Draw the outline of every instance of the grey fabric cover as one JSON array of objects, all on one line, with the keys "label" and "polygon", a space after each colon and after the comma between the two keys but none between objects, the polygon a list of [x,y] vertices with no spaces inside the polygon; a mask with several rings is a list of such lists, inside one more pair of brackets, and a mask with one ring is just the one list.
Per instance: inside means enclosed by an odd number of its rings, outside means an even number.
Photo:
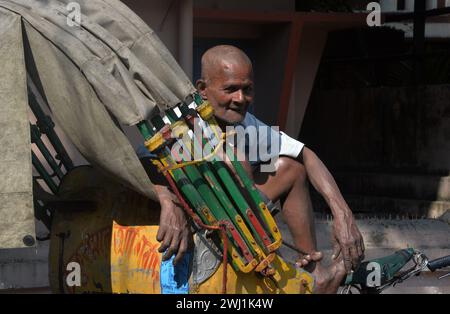
[{"label": "grey fabric cover", "polygon": [[30,147],[30,132],[27,112],[28,108],[26,81],[26,72],[23,65],[24,61],[21,21],[20,17],[0,8],[0,129],[0,231],[0,247],[7,248],[24,247],[23,238],[28,235],[34,235],[34,223],[32,185],[32,169]]},{"label": "grey fabric cover", "polygon": [[[153,187],[128,140],[113,121],[111,114],[120,124],[133,125],[179,103],[196,90],[188,78],[156,35],[138,16],[118,0],[77,0],[81,7],[81,26],[69,26],[67,19],[71,16],[67,6],[71,0],[0,0],[0,64],[2,68],[0,75],[0,105],[2,130],[14,128],[14,123],[20,124],[17,138],[2,133],[0,140],[9,142],[0,151],[1,161],[17,153],[17,157],[8,163],[2,163],[0,170],[20,161],[20,171],[10,178],[5,191],[0,189],[0,198],[5,198],[0,206],[0,247],[13,247],[20,246],[18,242],[10,242],[10,237],[30,232],[33,219],[31,197],[31,164],[27,110],[26,71],[48,104],[53,118],[87,160],[128,186],[150,198],[157,200]],[[23,207],[19,208],[16,201],[12,207],[8,205],[19,194],[26,195]],[[0,181],[5,182],[7,172],[2,171]],[[6,232],[2,224],[8,224],[12,229]],[[21,178],[25,182],[11,190]],[[27,228],[21,226],[17,221],[23,221]]]}]

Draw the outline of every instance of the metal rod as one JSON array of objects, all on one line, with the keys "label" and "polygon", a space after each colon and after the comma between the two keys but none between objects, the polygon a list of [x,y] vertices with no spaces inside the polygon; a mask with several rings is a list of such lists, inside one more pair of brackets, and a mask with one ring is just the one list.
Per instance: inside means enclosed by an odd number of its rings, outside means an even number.
[{"label": "metal rod", "polygon": [[33,151],[32,152],[32,163],[36,170],[37,170],[41,177],[50,189],[54,194],[57,194],[58,189],[56,185],[51,177],[47,172],[45,168],[40,161]]},{"label": "metal rod", "polygon": [[74,164],[59,138],[54,129],[55,125],[50,117],[44,113],[37,100],[36,95],[32,91],[33,89],[29,86],[28,91],[29,105],[37,120],[36,126],[37,125],[41,133],[46,135],[57,153],[56,158],[61,160],[66,170],[68,171],[74,167]]},{"label": "metal rod", "polygon": [[61,179],[64,175],[60,167],[56,162],[52,155],[44,143],[41,138],[41,134],[37,126],[30,123],[31,139],[32,143],[36,144],[36,145],[44,157],[45,159],[59,179]]}]

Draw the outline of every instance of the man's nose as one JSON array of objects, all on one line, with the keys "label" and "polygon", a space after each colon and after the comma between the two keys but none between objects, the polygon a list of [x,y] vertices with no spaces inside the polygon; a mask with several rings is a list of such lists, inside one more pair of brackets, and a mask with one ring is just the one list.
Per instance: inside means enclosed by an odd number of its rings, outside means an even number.
[{"label": "man's nose", "polygon": [[244,103],[245,101],[245,97],[244,93],[242,89],[240,89],[236,91],[233,96],[233,101],[237,103]]}]

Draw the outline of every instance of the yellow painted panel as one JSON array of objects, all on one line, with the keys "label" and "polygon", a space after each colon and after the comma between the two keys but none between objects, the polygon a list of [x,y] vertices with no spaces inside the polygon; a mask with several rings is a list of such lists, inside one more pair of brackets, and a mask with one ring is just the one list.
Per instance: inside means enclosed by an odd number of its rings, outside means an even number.
[{"label": "yellow painted panel", "polygon": [[[96,205],[95,209],[87,210],[81,204],[79,209],[73,203],[70,209],[63,209],[56,211],[53,221],[50,248],[50,282],[53,292],[58,293],[134,293],[149,294],[160,293],[160,274],[161,254],[157,252],[160,245],[156,240],[158,216],[158,204],[153,203],[146,198],[122,186],[113,183],[107,178],[99,180],[100,175],[93,173],[91,168],[84,168],[73,172],[70,178],[64,180],[61,188],[62,192],[71,186],[84,186],[88,183],[95,187],[84,188],[81,194],[95,201]],[[272,264],[276,270],[274,281],[261,277],[253,272],[247,274],[236,272],[228,265],[227,293],[300,293],[303,279],[309,284],[306,293],[312,289],[312,277],[306,272],[301,273],[291,264],[276,256]],[[223,268],[221,265],[214,274],[205,282],[198,286],[191,286],[191,293],[222,293],[222,280]],[[81,270],[81,287],[68,287],[65,279],[69,273],[66,268],[70,262],[79,263]]]}]

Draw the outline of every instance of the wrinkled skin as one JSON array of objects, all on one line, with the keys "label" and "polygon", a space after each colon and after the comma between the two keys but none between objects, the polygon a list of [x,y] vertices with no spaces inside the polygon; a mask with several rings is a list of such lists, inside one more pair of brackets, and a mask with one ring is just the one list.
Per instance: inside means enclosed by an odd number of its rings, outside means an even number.
[{"label": "wrinkled skin", "polygon": [[175,256],[173,263],[175,265],[180,261],[189,248],[191,248],[193,241],[193,236],[190,229],[189,220],[186,214],[179,203],[178,203],[176,195],[171,192],[166,186],[158,185],[155,186],[159,198],[161,209],[159,227],[156,240],[162,243],[158,250],[161,253],[165,252],[162,258],[163,261],[170,259],[174,254]]},{"label": "wrinkled skin", "polygon": [[223,125],[232,125],[243,120],[249,106],[253,101],[254,96],[253,89],[252,68],[248,65],[243,66],[230,62],[224,61],[222,65],[214,75],[207,80],[200,80],[197,86],[203,98],[208,99],[214,108],[215,116]]},{"label": "wrinkled skin", "polygon": [[355,223],[353,216],[349,216],[336,218],[333,225],[333,259],[337,259],[341,254],[343,258],[346,271],[348,274],[352,269],[354,270],[357,268],[364,257],[365,248],[363,239],[361,234]]},{"label": "wrinkled skin", "polygon": [[307,177],[314,187],[324,198],[328,204],[332,212],[334,218],[334,222],[332,231],[333,251],[333,258],[335,259],[342,256],[348,274],[352,269],[356,269],[364,256],[364,242],[351,211],[344,199],[334,179],[325,166],[313,151],[305,146],[302,156],[303,162],[306,172]]},{"label": "wrinkled skin", "polygon": [[227,125],[233,125],[240,122],[244,119],[249,106],[253,102],[254,96],[253,70],[251,62],[246,55],[237,51],[229,50],[225,54],[212,48],[205,53],[202,58],[202,78],[196,82],[197,89],[203,99],[207,99],[213,107],[215,116],[223,128]]}]

